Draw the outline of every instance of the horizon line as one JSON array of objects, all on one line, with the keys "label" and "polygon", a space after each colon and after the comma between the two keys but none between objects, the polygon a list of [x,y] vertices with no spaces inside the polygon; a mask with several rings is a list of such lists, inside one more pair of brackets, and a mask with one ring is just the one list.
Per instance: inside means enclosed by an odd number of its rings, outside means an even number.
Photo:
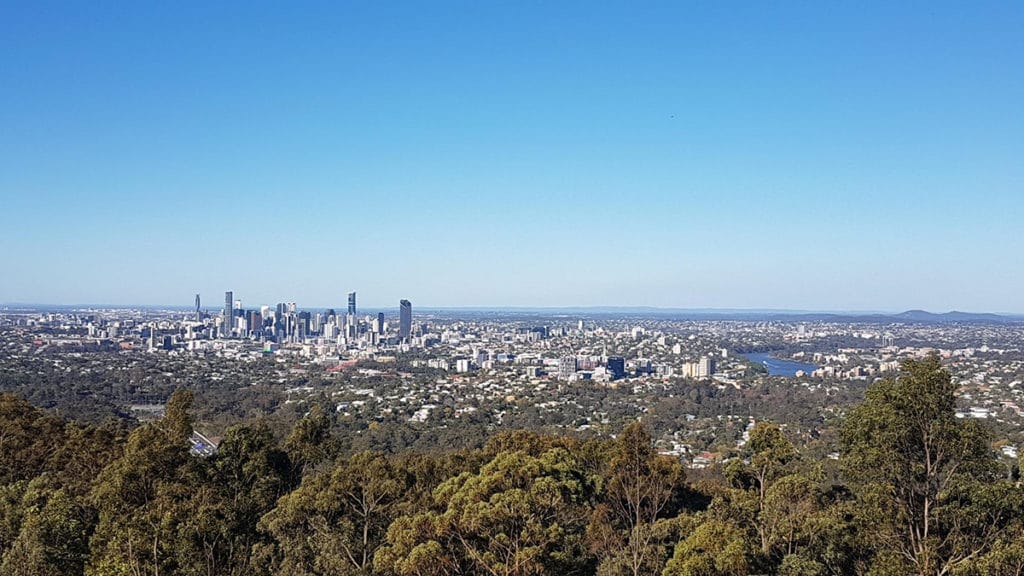
[{"label": "horizon line", "polygon": [[[910,308],[902,310],[858,309],[812,309],[757,307],[691,307],[636,305],[581,305],[547,306],[517,305],[417,306],[413,308],[425,311],[496,311],[576,311],[585,312],[603,311],[618,312],[640,311],[682,313],[726,314],[814,315],[819,314],[849,316],[893,316],[914,312],[922,312],[934,315],[954,314],[987,315],[1024,318],[1024,312],[991,311],[968,311],[957,309],[935,312],[922,308]],[[150,304],[78,303],[67,304],[32,302],[0,302],[0,308],[25,308],[30,309],[63,308],[194,310],[193,306],[186,305]],[[298,307],[305,310],[318,309],[345,308],[340,305],[310,305]],[[397,306],[370,306],[360,307],[365,310],[386,310]],[[203,308],[207,310],[220,310],[220,306]]]}]

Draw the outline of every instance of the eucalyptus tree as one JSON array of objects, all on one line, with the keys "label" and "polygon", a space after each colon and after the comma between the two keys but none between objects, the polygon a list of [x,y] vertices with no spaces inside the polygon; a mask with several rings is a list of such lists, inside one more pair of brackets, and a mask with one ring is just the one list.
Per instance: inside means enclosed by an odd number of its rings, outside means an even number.
[{"label": "eucalyptus tree", "polygon": [[847,415],[842,430],[844,470],[859,496],[862,525],[874,549],[880,551],[876,563],[897,572],[942,576],[963,568],[987,552],[1013,516],[1012,511],[990,495],[1001,474],[986,432],[976,420],[956,418],[956,385],[935,354],[923,359],[905,361],[898,378],[882,380],[868,387],[865,400]]}]

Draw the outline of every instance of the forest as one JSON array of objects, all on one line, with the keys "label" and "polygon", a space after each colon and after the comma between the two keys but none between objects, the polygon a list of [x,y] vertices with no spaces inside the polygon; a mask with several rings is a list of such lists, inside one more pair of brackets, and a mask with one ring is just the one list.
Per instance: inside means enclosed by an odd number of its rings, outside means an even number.
[{"label": "forest", "polygon": [[163,418],[135,427],[115,418],[101,422],[65,419],[11,394],[0,395],[0,573],[6,576],[341,575],[434,576],[644,575],[689,576],[776,574],[790,576],[859,575],[1018,575],[1024,573],[1024,492],[1017,467],[1009,469],[997,459],[990,432],[976,420],[955,418],[956,387],[936,356],[905,362],[898,377],[876,381],[841,421],[839,457],[826,458],[803,451],[782,426],[760,421],[735,456],[709,470],[688,470],[675,458],[658,454],[643,420],[630,424],[613,437],[582,438],[521,430],[496,432],[480,448],[388,449],[350,450],[334,431],[330,414],[313,406],[285,435],[258,418],[229,428],[214,456],[197,458],[188,449],[193,426],[192,392],[180,388],[169,398]]}]

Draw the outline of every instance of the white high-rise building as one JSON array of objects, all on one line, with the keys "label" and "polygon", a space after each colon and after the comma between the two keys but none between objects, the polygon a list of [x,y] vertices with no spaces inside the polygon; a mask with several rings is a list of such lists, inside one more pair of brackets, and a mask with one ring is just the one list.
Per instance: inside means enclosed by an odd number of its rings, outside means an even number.
[{"label": "white high-rise building", "polygon": [[715,372],[715,364],[714,360],[707,356],[703,356],[700,360],[698,364],[697,378],[703,379],[706,378],[710,378]]}]

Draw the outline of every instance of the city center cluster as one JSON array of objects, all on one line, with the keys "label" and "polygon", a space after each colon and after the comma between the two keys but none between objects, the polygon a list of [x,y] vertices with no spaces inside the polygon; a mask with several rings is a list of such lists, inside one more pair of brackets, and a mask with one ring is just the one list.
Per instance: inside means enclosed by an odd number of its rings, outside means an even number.
[{"label": "city center cluster", "polygon": [[404,299],[400,301],[397,328],[386,320],[382,311],[360,317],[357,312],[356,292],[349,292],[346,312],[340,313],[331,308],[323,312],[300,311],[295,302],[281,302],[272,307],[267,305],[252,309],[243,308],[241,300],[235,300],[233,291],[226,291],[224,299],[224,306],[218,315],[202,311],[200,294],[196,295],[194,317],[180,322],[170,334],[167,326],[154,321],[149,328],[149,347],[169,350],[182,343],[190,350],[202,349],[211,345],[211,341],[246,340],[264,343],[267,351],[271,351],[284,344],[314,344],[343,350],[367,345],[396,347],[409,344],[412,339],[420,336],[427,330],[426,326],[413,327],[411,302]]},{"label": "city center cluster", "polygon": [[[196,322],[212,330],[207,335],[217,334],[223,338],[245,338],[295,343],[313,339],[349,344],[365,339],[376,345],[390,335],[384,312],[378,312],[375,317],[368,315],[360,319],[357,313],[356,291],[348,293],[346,313],[340,314],[331,308],[323,313],[312,313],[308,311],[299,311],[295,302],[279,303],[274,308],[264,305],[257,310],[243,310],[241,300],[235,300],[233,292],[226,291],[223,311],[220,316],[212,318],[213,324],[204,321],[204,315],[200,310],[200,295],[196,294]],[[409,339],[413,334],[411,302],[404,299],[399,302],[399,320],[397,334],[391,334],[395,344]]]}]

